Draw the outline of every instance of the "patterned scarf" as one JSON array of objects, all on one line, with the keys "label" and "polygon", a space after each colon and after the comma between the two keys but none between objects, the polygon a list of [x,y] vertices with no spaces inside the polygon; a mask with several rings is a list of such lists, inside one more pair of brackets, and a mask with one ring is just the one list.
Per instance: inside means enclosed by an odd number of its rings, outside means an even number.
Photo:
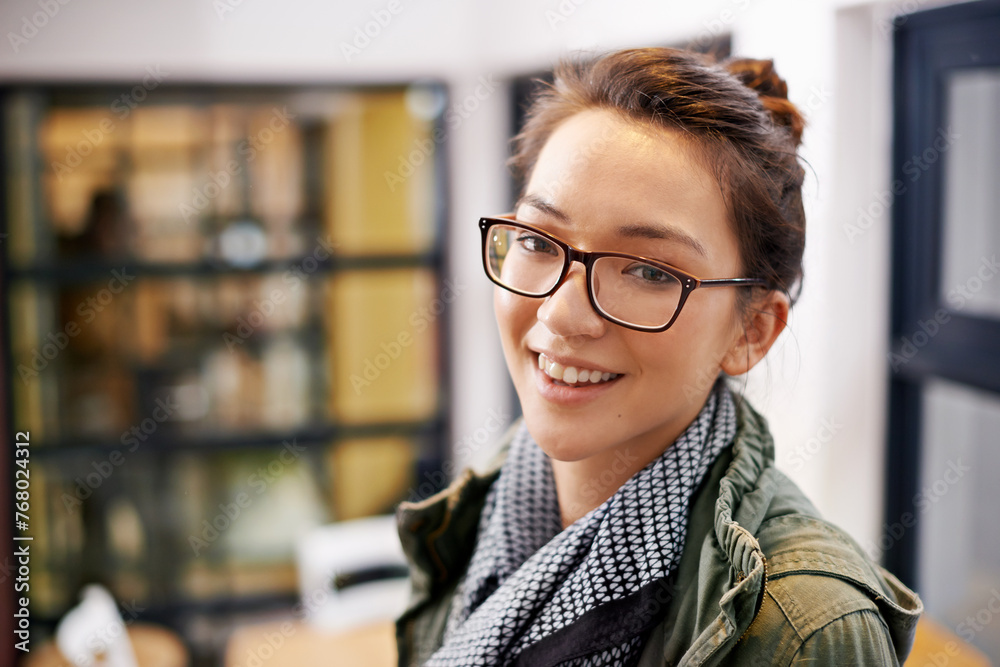
[{"label": "patterned scarf", "polygon": [[442,646],[425,665],[432,667],[523,665],[595,666],[636,664],[647,633],[666,606],[656,589],[669,589],[684,546],[689,505],[692,494],[720,452],[734,440],[736,425],[734,399],[725,384],[719,381],[692,425],[663,454],[629,479],[609,499],[563,530],[550,461],[522,425],[512,442],[500,475],[488,494],[480,522],[476,547],[451,609]]}]

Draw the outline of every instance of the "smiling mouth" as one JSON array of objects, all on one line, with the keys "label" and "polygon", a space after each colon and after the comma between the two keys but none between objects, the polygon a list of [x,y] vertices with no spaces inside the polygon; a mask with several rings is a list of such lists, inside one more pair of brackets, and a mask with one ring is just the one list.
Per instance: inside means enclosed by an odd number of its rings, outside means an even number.
[{"label": "smiling mouth", "polygon": [[540,370],[553,380],[553,383],[559,386],[582,387],[603,384],[616,380],[621,374],[612,373],[572,366],[564,366],[549,359],[544,354],[538,353],[538,366]]}]

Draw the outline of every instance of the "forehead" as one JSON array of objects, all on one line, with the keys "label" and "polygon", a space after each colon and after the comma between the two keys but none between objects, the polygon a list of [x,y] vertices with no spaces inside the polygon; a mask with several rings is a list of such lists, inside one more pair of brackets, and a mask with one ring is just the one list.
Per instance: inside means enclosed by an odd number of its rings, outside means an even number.
[{"label": "forehead", "polygon": [[540,153],[524,193],[548,201],[567,215],[569,227],[596,230],[637,223],[674,227],[697,239],[720,261],[736,251],[736,240],[730,228],[724,199],[718,181],[708,169],[693,139],[676,130],[652,126],[623,118],[620,114],[607,110],[587,110],[568,118],[552,134]]},{"label": "forehead", "polygon": [[[543,147],[533,170],[529,186],[541,186],[546,194],[556,194],[563,181],[586,178],[596,182],[632,183],[627,192],[653,189],[662,192],[662,199],[690,199],[700,195],[710,199],[715,195],[722,196],[718,183],[706,167],[693,137],[687,136],[681,131],[632,120],[610,110],[592,109],[580,112],[563,121],[553,132]],[[564,177],[552,180],[552,172],[560,172]]]}]

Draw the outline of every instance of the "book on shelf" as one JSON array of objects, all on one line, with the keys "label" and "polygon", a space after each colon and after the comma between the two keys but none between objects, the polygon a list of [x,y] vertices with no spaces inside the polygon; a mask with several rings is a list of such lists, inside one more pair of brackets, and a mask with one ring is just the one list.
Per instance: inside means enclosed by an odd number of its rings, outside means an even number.
[{"label": "book on shelf", "polygon": [[430,250],[434,235],[434,215],[435,185],[434,154],[437,149],[430,123],[414,116],[407,107],[405,93],[389,92],[359,95],[344,102],[327,135],[324,150],[326,169],[324,220],[325,229],[340,253],[347,255],[419,253]]},{"label": "book on shelf", "polygon": [[392,510],[399,501],[407,499],[409,492],[414,485],[414,472],[418,450],[412,440],[404,438],[348,439],[328,449],[326,459],[329,478],[330,507],[337,520],[349,520],[386,513]]},{"label": "book on shelf", "polygon": [[349,423],[420,420],[431,416],[437,407],[438,389],[437,329],[444,302],[437,298],[433,273],[425,269],[398,269],[382,271],[350,271],[332,278],[327,285],[327,306],[324,311],[328,344],[327,360],[330,389],[330,412],[334,419]]}]

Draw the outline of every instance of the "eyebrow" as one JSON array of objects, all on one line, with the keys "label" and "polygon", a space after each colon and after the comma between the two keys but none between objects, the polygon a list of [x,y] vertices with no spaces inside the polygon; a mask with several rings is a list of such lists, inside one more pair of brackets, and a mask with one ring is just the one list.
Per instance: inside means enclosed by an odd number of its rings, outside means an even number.
[{"label": "eyebrow", "polygon": [[571,221],[568,215],[546,200],[537,195],[532,194],[528,194],[520,197],[515,204],[515,210],[522,205],[527,205],[549,215],[556,218],[562,222],[569,224]]},{"label": "eyebrow", "polygon": [[[665,240],[682,244],[689,247],[703,257],[708,257],[707,250],[701,242],[682,231],[673,227],[640,223],[620,225],[617,231],[619,236],[631,239],[638,238],[642,239]],[[529,194],[519,198],[515,204],[515,210],[522,205],[527,205],[553,217],[566,224],[571,224],[571,220],[568,215],[549,202],[537,195]]]}]

